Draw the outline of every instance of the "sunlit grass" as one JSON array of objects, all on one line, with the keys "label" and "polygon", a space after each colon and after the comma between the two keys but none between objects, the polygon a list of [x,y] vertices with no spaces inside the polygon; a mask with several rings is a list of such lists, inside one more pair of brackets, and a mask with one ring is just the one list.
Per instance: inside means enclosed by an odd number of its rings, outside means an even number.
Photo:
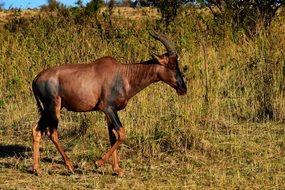
[{"label": "sunlit grass", "polygon": [[[99,19],[103,28],[103,33],[94,19],[87,19],[86,23],[76,23],[73,19],[52,15],[40,16],[19,25],[11,21],[10,28],[1,28],[0,45],[0,189],[161,189],[282,189],[284,180],[285,134],[283,121],[285,117],[284,84],[284,46],[283,17],[278,18],[273,24],[268,33],[263,33],[251,39],[246,37],[242,32],[235,36],[230,29],[225,26],[221,35],[214,32],[219,30],[208,15],[191,10],[191,19],[182,16],[178,18],[179,25],[172,24],[166,31],[155,19],[148,18],[136,24],[136,19],[123,18],[122,14],[112,20],[113,25],[109,26],[103,17]],[[187,82],[188,92],[186,96],[179,97],[172,88],[161,82],[150,86],[130,100],[127,108],[119,113],[122,122],[127,131],[127,139],[120,149],[120,163],[126,170],[126,175],[123,179],[112,175],[111,167],[107,164],[104,168],[96,169],[94,163],[109,147],[107,128],[104,113],[72,113],[63,109],[59,126],[60,139],[66,150],[76,167],[75,175],[69,175],[58,152],[48,138],[43,138],[41,145],[41,167],[44,175],[40,178],[28,173],[32,164],[31,130],[39,118],[31,89],[31,81],[43,69],[62,64],[87,63],[106,55],[112,55],[123,63],[132,63],[151,58],[150,51],[154,50],[159,53],[164,53],[164,46],[150,37],[148,30],[158,28],[169,35],[176,44],[180,59],[180,66]],[[104,35],[107,29],[112,29],[112,36],[107,39]],[[272,119],[266,112],[266,108],[272,109]]]}]

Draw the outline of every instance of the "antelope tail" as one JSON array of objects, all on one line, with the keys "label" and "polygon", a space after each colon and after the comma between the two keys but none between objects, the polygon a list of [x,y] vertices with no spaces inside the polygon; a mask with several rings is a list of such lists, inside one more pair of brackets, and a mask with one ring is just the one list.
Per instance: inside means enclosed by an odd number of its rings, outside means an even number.
[{"label": "antelope tail", "polygon": [[37,92],[35,88],[34,82],[33,81],[32,87],[33,93],[36,100],[37,105],[38,109],[38,110],[42,115],[44,111],[44,110],[39,99]]}]

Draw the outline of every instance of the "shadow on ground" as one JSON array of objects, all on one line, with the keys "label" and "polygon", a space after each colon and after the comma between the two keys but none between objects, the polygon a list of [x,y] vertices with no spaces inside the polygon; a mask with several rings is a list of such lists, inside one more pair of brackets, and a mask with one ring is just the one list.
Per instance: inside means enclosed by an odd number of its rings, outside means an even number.
[{"label": "shadow on ground", "polygon": [[29,147],[24,146],[20,145],[6,145],[0,144],[0,158],[17,157],[24,158],[28,157],[28,153],[32,152],[31,151],[31,148]]}]

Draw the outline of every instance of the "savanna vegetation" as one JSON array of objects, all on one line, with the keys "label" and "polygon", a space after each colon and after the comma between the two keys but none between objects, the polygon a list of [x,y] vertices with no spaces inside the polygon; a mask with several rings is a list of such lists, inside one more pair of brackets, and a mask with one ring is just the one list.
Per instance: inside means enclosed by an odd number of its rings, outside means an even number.
[{"label": "savanna vegetation", "polygon": [[[180,5],[178,13],[166,21],[161,15],[161,8],[143,7],[130,8],[92,4],[85,6],[78,0],[78,7],[72,8],[56,5],[44,7],[40,10],[0,10],[0,17],[0,189],[284,189],[285,173],[285,123],[285,15],[284,8],[280,7],[267,25],[262,18],[253,25],[248,25],[249,20],[235,22],[235,16],[228,15],[227,9],[216,7]],[[87,63],[106,55],[111,55],[124,63],[132,63],[151,58],[150,51],[163,53],[165,48],[148,34],[151,29],[167,34],[174,41],[180,56],[180,65],[187,83],[188,91],[187,96],[179,97],[169,86],[159,83],[150,86],[133,98],[125,110],[118,113],[129,137],[119,151],[121,162],[126,174],[123,178],[113,176],[109,165],[96,170],[94,162],[109,146],[108,134],[104,115],[100,113],[74,113],[63,110],[59,127],[60,139],[76,168],[75,174],[70,175],[65,168],[59,154],[48,138],[43,138],[41,145],[41,168],[44,176],[38,177],[30,173],[32,164],[32,144],[31,131],[38,121],[39,116],[31,89],[31,81],[43,69],[62,64]],[[251,10],[244,9],[247,16]]]}]

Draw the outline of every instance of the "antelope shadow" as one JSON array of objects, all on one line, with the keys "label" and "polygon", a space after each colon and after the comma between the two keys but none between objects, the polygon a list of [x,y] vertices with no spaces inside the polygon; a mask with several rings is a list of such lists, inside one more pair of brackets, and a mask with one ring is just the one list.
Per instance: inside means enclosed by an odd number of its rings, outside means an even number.
[{"label": "antelope shadow", "polygon": [[28,153],[31,152],[31,149],[32,148],[21,145],[16,144],[8,145],[0,144],[0,158],[3,158],[14,157],[22,159],[24,158],[28,158]]}]

